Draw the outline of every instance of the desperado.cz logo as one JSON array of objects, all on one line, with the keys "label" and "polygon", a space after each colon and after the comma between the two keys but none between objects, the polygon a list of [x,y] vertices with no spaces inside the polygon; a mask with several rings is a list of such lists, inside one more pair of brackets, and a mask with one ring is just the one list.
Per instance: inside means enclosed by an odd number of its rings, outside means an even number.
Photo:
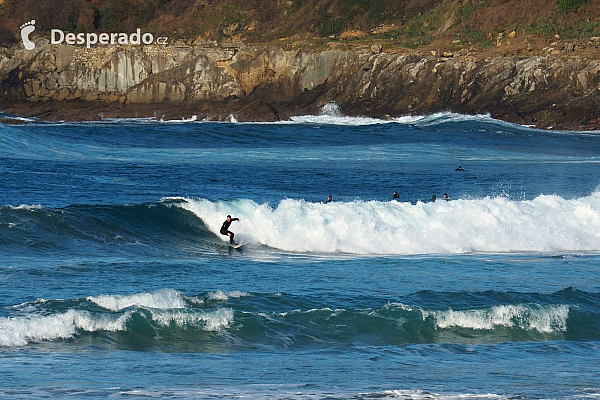
[{"label": "desperado.cz logo", "polygon": [[35,48],[35,44],[31,40],[30,42],[29,36],[35,29],[35,20],[31,20],[20,27],[21,31],[21,35],[24,46],[27,50],[32,50]]},{"label": "desperado.cz logo", "polygon": [[[130,45],[148,45],[153,44],[166,45],[169,37],[159,37],[155,40],[153,35],[150,33],[141,34],[141,30],[139,29],[129,35],[125,33],[102,33],[98,34],[94,33],[66,33],[59,29],[52,29],[50,44],[62,44],[63,42],[69,45],[85,45],[88,49],[93,45],[107,45],[111,44]],[[30,40],[29,36],[35,29],[35,20],[31,20],[20,27],[21,31],[21,37],[26,50],[33,50],[36,44]]]}]

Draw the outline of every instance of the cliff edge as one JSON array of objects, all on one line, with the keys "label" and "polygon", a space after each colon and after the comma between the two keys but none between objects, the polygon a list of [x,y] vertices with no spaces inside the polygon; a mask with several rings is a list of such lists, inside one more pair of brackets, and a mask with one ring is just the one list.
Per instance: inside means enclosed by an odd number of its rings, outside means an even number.
[{"label": "cliff edge", "polygon": [[486,113],[501,120],[547,128],[587,130],[600,129],[600,62],[597,58],[565,52],[548,52],[538,55],[513,55],[483,56],[464,50],[455,53],[417,50],[385,52],[380,44],[345,50],[332,48],[320,51],[285,50],[276,46],[218,45],[190,45],[104,46],[87,49],[81,46],[56,45],[41,42],[31,52],[18,47],[0,49],[0,108],[10,113],[48,120],[93,120],[116,117],[153,117],[159,119],[197,118],[210,120],[275,121],[297,115],[318,113],[321,106],[335,101],[346,115],[384,118],[447,111],[469,114]]}]

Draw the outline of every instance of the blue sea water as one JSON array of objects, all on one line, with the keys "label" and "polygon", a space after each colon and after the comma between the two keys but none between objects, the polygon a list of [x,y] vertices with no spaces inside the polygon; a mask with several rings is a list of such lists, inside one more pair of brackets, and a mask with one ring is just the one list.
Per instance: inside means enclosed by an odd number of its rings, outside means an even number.
[{"label": "blue sea water", "polygon": [[[600,399],[600,156],[599,132],[556,132],[513,125],[482,116],[465,116],[447,113],[385,121],[344,117],[336,111],[327,115],[298,117],[291,122],[266,124],[131,120],[84,123],[34,123],[0,128],[0,398],[32,398],[445,399]],[[227,214],[242,219],[231,226],[244,249],[235,251],[218,232]],[[330,193],[335,202],[323,204]],[[394,189],[401,199],[391,200]]]}]

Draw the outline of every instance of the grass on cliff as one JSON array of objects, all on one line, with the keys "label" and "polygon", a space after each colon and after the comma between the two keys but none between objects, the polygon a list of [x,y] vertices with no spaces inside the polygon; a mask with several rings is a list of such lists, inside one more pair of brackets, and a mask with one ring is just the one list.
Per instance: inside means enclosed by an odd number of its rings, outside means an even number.
[{"label": "grass on cliff", "polygon": [[201,40],[233,40],[251,43],[287,42],[292,47],[318,47],[327,40],[359,45],[375,41],[389,45],[416,48],[441,43],[468,44],[483,47],[495,45],[500,34],[515,32],[519,35],[553,39],[557,35],[570,39],[582,39],[600,35],[600,1],[591,0],[311,0],[46,0],[0,0],[0,45],[9,45],[19,42],[19,26],[29,20],[36,19],[36,34],[44,34],[55,28],[73,32],[133,32],[138,28],[156,35],[168,36],[171,43],[181,39],[192,43]]}]

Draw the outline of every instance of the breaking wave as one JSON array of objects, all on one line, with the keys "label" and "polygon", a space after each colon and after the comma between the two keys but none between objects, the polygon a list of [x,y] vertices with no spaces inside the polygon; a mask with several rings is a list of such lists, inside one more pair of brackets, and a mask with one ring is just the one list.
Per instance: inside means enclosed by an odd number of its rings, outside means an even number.
[{"label": "breaking wave", "polygon": [[140,307],[145,307],[157,309],[184,308],[186,304],[185,300],[179,292],[169,289],[167,289],[152,293],[146,292],[133,295],[103,295],[86,298],[105,309],[113,311],[119,311],[133,306]]},{"label": "breaking wave", "polygon": [[0,318],[0,345],[5,346],[23,346],[27,344],[31,341],[49,341],[59,339],[65,339],[73,337],[77,331],[85,331],[89,332],[102,331],[121,331],[125,329],[126,322],[131,316],[130,312],[124,314],[116,317],[108,315],[95,316],[91,313],[87,311],[75,310],[68,310],[67,312],[51,315],[47,315],[6,318]]},{"label": "breaking wave", "polygon": [[198,308],[198,304],[203,304],[203,299],[188,298],[173,289],[164,289],[154,292],[146,292],[129,295],[110,295],[90,296],[84,299],[77,299],[67,302],[59,300],[40,300],[11,307],[19,315],[0,318],[0,346],[24,346],[32,342],[37,342],[72,339],[88,334],[107,333],[114,332],[128,334],[150,335],[150,339],[166,335],[169,329],[181,329],[202,332],[217,332],[228,327],[234,320],[233,310],[229,308]]},{"label": "breaking wave", "polygon": [[431,317],[435,320],[436,327],[440,329],[455,327],[477,330],[492,330],[498,327],[517,328],[528,331],[533,330],[543,333],[564,332],[566,331],[569,306],[565,305],[544,306],[524,304],[506,305],[495,306],[488,309],[476,310],[456,311],[452,309],[432,312],[426,311],[422,312],[424,318]]},{"label": "breaking wave", "polygon": [[[0,207],[0,244],[12,253],[39,251],[81,251],[88,254],[95,249],[101,250],[109,246],[111,252],[166,254],[165,250],[191,253],[220,251],[225,248],[226,237],[218,233],[226,214],[242,219],[231,227],[238,241],[246,244],[244,250],[263,249],[260,251],[326,254],[389,255],[497,253],[598,252],[600,248],[600,193],[586,197],[567,199],[554,195],[542,195],[532,200],[513,200],[503,197],[421,203],[368,201],[338,202],[324,204],[286,198],[275,205],[257,203],[249,199],[215,201],[199,198],[167,198],[155,203],[128,205],[89,206],[85,205],[54,209],[33,205],[10,206]],[[144,299],[111,299],[117,302],[140,301]]]},{"label": "breaking wave", "polygon": [[[447,293],[419,292],[397,302],[387,302],[377,299],[363,306],[331,307],[308,297],[278,293],[274,294],[210,291],[189,297],[170,288],[126,295],[104,295],[66,300],[40,300],[10,307],[9,316],[0,318],[0,346],[17,347],[35,343],[83,340],[135,349],[147,349],[164,346],[170,349],[192,349],[196,351],[247,347],[291,348],[344,346],[362,344],[377,346],[430,343],[455,343],[478,344],[500,343],[508,341],[597,340],[600,336],[598,325],[600,314],[597,304],[599,295],[568,289],[549,295],[494,292],[476,293]],[[422,305],[433,302],[438,305]]]},{"label": "breaking wave", "polygon": [[514,201],[503,197],[416,204],[397,202],[361,201],[323,204],[291,199],[284,200],[274,207],[245,199],[230,201],[211,201],[204,199],[187,199],[176,204],[197,216],[214,235],[226,241],[218,232],[225,215],[230,214],[242,220],[232,228],[241,242],[262,245],[288,252],[370,254],[384,255],[485,253],[489,252],[500,253],[572,251],[600,251],[600,194],[596,193],[592,196],[570,200],[554,195],[542,195],[532,200]]}]

